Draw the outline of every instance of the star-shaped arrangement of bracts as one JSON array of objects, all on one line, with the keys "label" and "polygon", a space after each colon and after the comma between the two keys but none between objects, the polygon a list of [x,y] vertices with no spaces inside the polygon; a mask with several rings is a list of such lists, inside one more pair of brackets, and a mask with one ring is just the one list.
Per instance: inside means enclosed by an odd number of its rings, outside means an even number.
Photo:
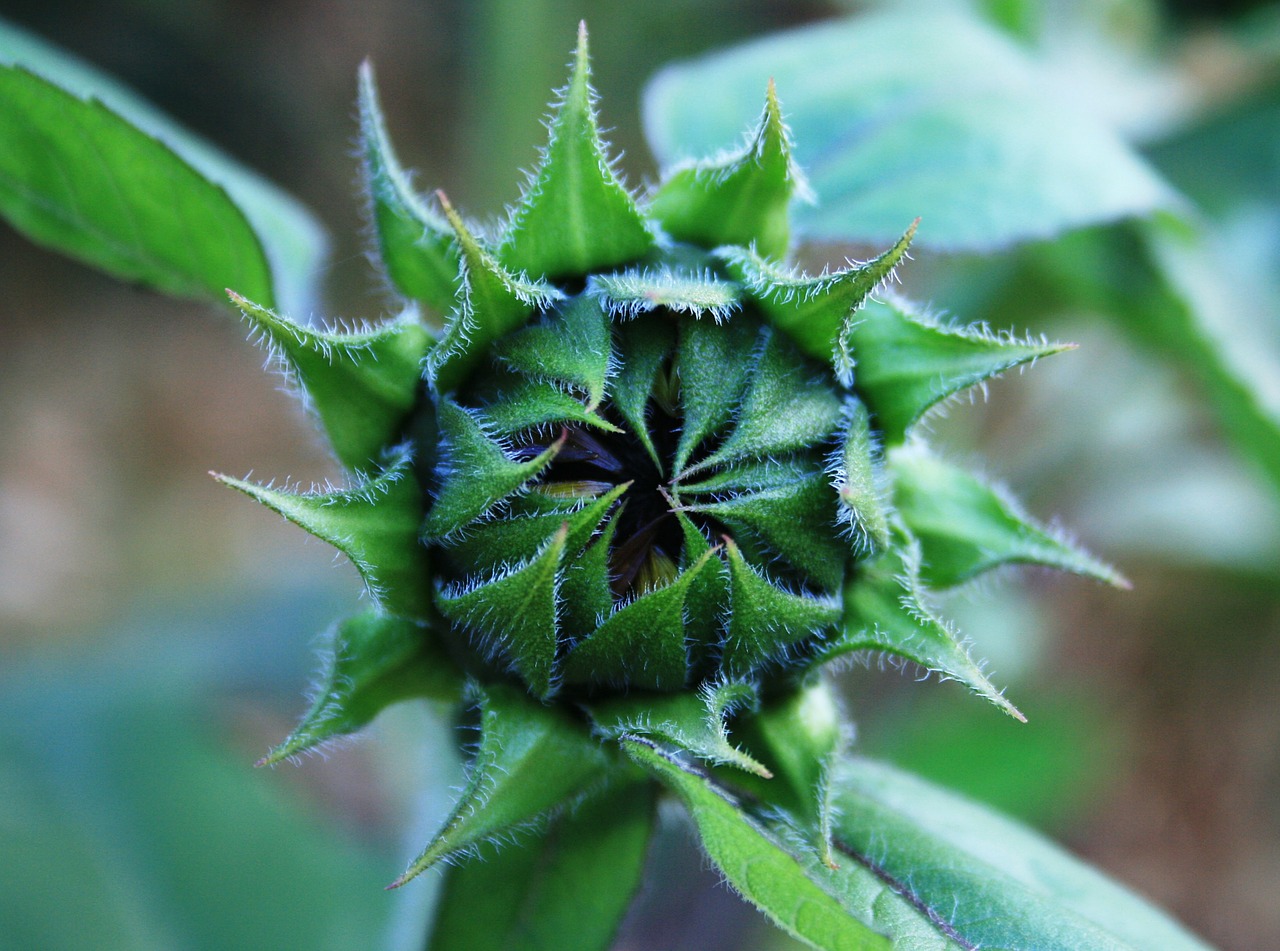
[{"label": "star-shaped arrangement of bracts", "polygon": [[[915,234],[914,222],[883,255],[811,278],[789,268],[788,204],[805,189],[772,86],[760,122],[739,150],[671,170],[651,194],[638,198],[622,183],[600,139],[583,36],[549,124],[550,140],[503,230],[493,236],[465,220],[441,194],[427,199],[412,190],[385,133],[371,70],[360,73],[362,144],[379,259],[411,307],[398,319],[358,332],[318,332],[236,297],[245,317],[303,394],[351,479],[344,489],[302,494],[225,479],[347,555],[366,581],[371,607],[334,628],[331,662],[304,722],[264,760],[271,763],[363,726],[386,704],[417,695],[464,705],[481,732],[467,788],[447,824],[400,881],[440,861],[482,851],[517,879],[529,853],[614,835],[622,868],[642,858],[654,782],[689,801],[702,770],[785,822],[832,868],[826,781],[843,732],[819,667],[847,654],[882,652],[959,682],[1019,717],[926,599],[925,588],[945,589],[999,565],[1031,561],[1118,582],[1115,573],[1026,516],[1002,491],[928,451],[915,426],[933,405],[1006,370],[1065,348],[936,322],[884,288]],[[462,897],[495,885],[479,864],[451,870],[448,888]],[[621,909],[634,881],[615,880]]]}]

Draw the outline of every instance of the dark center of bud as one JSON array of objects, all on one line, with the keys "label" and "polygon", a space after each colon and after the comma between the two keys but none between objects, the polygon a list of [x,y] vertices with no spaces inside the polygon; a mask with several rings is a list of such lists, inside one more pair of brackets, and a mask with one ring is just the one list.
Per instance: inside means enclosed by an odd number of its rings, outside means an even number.
[{"label": "dark center of bud", "polygon": [[[617,433],[576,424],[566,426],[557,437],[562,443],[535,491],[558,498],[596,498],[622,484],[628,487],[620,506],[618,522],[608,559],[612,591],[619,599],[658,588],[671,582],[677,575],[683,536],[676,514],[675,490],[672,469],[682,424],[678,395],[678,380],[668,357],[658,372],[659,383],[646,411],[646,431],[653,453],[608,402],[600,410],[600,417],[618,429]],[[535,458],[557,442],[547,435],[523,438],[516,454],[519,459]],[[702,529],[713,530],[712,521],[691,513],[691,520]]]}]

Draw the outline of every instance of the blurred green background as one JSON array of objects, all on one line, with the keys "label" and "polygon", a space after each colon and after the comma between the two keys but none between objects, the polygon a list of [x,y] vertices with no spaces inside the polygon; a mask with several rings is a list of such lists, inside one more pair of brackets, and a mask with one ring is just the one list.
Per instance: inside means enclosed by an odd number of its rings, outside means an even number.
[{"label": "blurred green background", "polygon": [[[382,892],[427,834],[459,778],[448,727],[412,704],[388,713],[367,736],[318,762],[255,772],[248,766],[291,726],[313,667],[315,637],[361,590],[354,572],[324,548],[206,477],[209,469],[310,483],[339,474],[232,314],[131,289],[32,245],[0,224],[0,856],[0,949],[419,948],[431,885]],[[924,684],[873,664],[845,677],[859,745],[1031,821],[1165,907],[1222,949],[1280,948],[1280,490],[1230,447],[1203,387],[1155,342],[1046,289],[1044,261],[1094,235],[980,257],[919,251],[902,276],[905,291],[955,315],[1079,341],[1081,350],[992,385],[990,402],[954,408],[930,427],[949,452],[1012,486],[1035,515],[1060,522],[1134,581],[1132,593],[1033,572],[1003,576],[963,592],[947,606],[1031,721],[1020,727],[948,685]],[[872,7],[854,2],[450,0],[281,0],[2,0],[0,13],[104,69],[315,208],[334,236],[325,317],[381,317],[396,305],[365,258],[353,146],[355,67],[367,56],[375,62],[392,137],[423,188],[445,187],[455,205],[496,218],[535,158],[548,91],[562,82],[577,19],[587,18],[605,125],[632,184],[657,176],[641,135],[640,90],[661,64],[796,25]],[[1280,9],[1255,2],[951,2],[1008,30],[1091,97],[1203,211],[1229,247],[1255,330],[1280,343]],[[628,921],[619,948],[786,948],[716,882],[674,821],[651,857],[662,873]],[[818,265],[866,249],[823,246],[806,253]]]}]

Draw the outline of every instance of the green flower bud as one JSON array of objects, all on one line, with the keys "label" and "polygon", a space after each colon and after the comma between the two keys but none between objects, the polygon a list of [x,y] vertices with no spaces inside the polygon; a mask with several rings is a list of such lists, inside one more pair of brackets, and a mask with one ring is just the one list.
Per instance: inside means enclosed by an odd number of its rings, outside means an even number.
[{"label": "green flower bud", "polygon": [[824,778],[839,742],[831,700],[811,671],[849,653],[879,651],[958,681],[1018,717],[946,623],[929,609],[924,582],[945,588],[1003,563],[1037,562],[1118,581],[1111,570],[1026,518],[1010,500],[977,477],[930,454],[912,428],[930,407],[961,390],[1063,347],[937,323],[883,288],[906,253],[917,224],[877,258],[811,277],[788,268],[788,205],[806,191],[772,85],[759,123],[740,150],[670,170],[649,196],[636,197],[617,176],[596,127],[584,32],[537,171],[497,235],[468,223],[441,194],[426,200],[411,189],[386,136],[370,69],[360,75],[362,141],[378,251],[390,279],[416,307],[395,320],[357,333],[319,333],[235,296],[236,303],[306,396],[352,484],[323,494],[301,494],[225,479],[347,554],[365,579],[374,608],[335,627],[333,657],[310,714],[267,763],[361,727],[386,705],[410,695],[476,704],[482,733],[469,787],[451,820],[404,877],[555,813],[618,774],[634,781],[650,741],[739,773],[754,795],[827,830]]}]

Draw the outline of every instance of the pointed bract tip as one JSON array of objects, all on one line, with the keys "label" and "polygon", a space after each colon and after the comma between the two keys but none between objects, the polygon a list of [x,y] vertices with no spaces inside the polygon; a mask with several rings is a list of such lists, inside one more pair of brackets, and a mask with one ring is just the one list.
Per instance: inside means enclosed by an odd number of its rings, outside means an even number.
[{"label": "pointed bract tip", "polygon": [[409,881],[407,874],[401,876],[391,883],[383,888],[385,891],[389,891],[397,889],[401,887]]},{"label": "pointed bract tip", "polygon": [[249,301],[244,297],[235,291],[229,288],[225,288],[224,290],[229,299],[236,305],[242,307],[248,305]]}]

